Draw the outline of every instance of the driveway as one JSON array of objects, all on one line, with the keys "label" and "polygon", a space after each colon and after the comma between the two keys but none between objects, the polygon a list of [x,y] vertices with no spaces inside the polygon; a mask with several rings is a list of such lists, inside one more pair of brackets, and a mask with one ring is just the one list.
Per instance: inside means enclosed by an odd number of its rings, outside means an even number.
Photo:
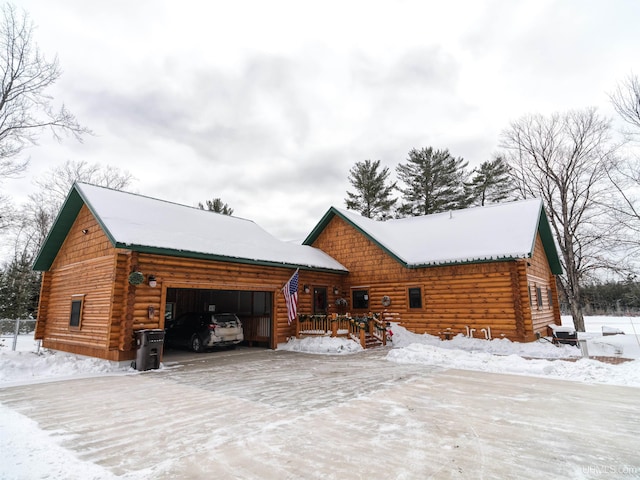
[{"label": "driveway", "polygon": [[490,374],[393,363],[385,360],[386,351],[381,349],[340,357],[251,349],[240,349],[209,354],[167,356],[165,369],[135,374],[72,380],[0,389],[0,402],[36,421],[42,429],[60,433],[64,447],[118,475],[129,474],[127,478],[316,479],[531,478],[640,478],[640,407],[637,389],[566,382],[531,377]]}]

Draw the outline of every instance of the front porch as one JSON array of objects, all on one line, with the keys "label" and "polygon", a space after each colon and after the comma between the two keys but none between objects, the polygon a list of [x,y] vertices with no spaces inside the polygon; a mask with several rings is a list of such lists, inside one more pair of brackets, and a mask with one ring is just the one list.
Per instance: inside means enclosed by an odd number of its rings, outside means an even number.
[{"label": "front porch", "polygon": [[296,338],[301,338],[315,336],[344,337],[359,343],[363,349],[371,348],[379,346],[385,346],[387,342],[387,323],[380,319],[380,314],[372,314],[351,316],[350,314],[334,314],[329,315],[315,314],[298,314],[296,324]]}]

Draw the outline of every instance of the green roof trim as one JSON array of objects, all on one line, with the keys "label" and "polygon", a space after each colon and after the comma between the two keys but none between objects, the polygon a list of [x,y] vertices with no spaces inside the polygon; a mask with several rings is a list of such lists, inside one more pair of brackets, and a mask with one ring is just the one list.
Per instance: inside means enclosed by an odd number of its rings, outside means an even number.
[{"label": "green roof trim", "polygon": [[68,195],[45,240],[42,247],[35,260],[32,269],[38,271],[45,271],[50,268],[65,239],[84,203],[84,202],[76,188],[72,188]]},{"label": "green roof trim", "polygon": [[554,238],[544,207],[542,205],[539,217],[537,230],[540,236],[551,271],[554,275],[559,275],[563,274],[563,270],[556,246]]},{"label": "green roof trim", "polygon": [[312,246],[312,244],[320,235],[328,225],[335,215],[337,216],[353,227],[355,229],[380,248],[391,257],[408,268],[410,268],[403,259],[399,257],[367,232],[343,215],[339,210],[332,206],[325,214],[313,230],[302,243],[304,245]]}]

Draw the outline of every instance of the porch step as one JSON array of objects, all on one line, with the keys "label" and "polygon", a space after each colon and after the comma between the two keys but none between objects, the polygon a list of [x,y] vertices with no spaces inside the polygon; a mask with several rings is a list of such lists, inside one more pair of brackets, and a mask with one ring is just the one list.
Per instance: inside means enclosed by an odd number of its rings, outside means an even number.
[{"label": "porch step", "polygon": [[365,339],[365,348],[367,349],[382,346],[382,342],[377,338],[374,336],[370,334],[366,334]]}]

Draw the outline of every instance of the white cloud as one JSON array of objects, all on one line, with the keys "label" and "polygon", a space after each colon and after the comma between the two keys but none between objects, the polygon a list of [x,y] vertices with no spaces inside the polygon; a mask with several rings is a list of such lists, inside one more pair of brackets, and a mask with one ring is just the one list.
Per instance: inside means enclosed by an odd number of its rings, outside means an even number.
[{"label": "white cloud", "polygon": [[441,6],[419,1],[327,2],[195,2],[119,1],[89,5],[78,0],[54,4],[46,0],[26,0],[21,2],[38,26],[34,37],[47,56],[58,54],[64,73],[52,93],[97,134],[80,144],[68,140],[61,145],[47,139],[28,151],[33,163],[26,178],[2,185],[18,200],[32,189],[30,179],[52,165],[75,159],[110,164],[131,171],[138,180],[134,188],[141,193],[191,205],[219,196],[240,216],[251,218],[268,230],[285,238],[303,238],[330,205],[343,206],[349,168],[358,160],[379,159],[393,171],[412,148],[447,148],[474,166],[487,159],[497,149],[500,132],[523,114],[596,106],[612,116],[606,93],[631,71],[640,71],[637,58],[640,36],[635,20],[640,16],[640,4],[629,0],[611,4],[594,1],[453,1]]}]

